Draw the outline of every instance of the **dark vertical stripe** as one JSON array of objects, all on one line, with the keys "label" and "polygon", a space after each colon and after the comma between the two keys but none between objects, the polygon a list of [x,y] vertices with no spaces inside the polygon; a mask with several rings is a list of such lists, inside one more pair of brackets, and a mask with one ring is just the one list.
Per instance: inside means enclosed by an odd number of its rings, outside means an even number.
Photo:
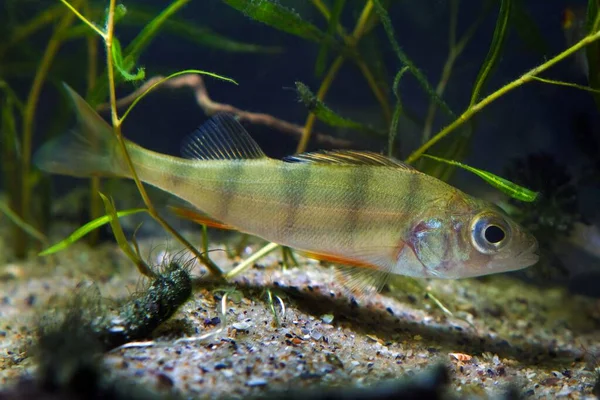
[{"label": "dark vertical stripe", "polygon": [[280,228],[280,234],[287,234],[294,229],[297,223],[300,208],[304,204],[309,185],[309,181],[311,176],[311,172],[314,167],[309,164],[295,163],[283,164],[280,170],[283,178],[282,183],[283,198],[285,202],[286,208],[285,218]]},{"label": "dark vertical stripe", "polygon": [[347,234],[348,242],[348,246],[353,246],[359,228],[359,223],[361,220],[362,212],[367,204],[369,198],[370,190],[369,189],[373,179],[373,172],[376,167],[362,166],[357,167],[349,167],[346,188],[346,192],[344,197],[345,201],[346,212],[344,224],[344,230]]},{"label": "dark vertical stripe", "polygon": [[229,210],[232,201],[238,193],[239,185],[242,180],[242,176],[244,172],[244,162],[240,160],[233,160],[227,164],[218,175],[218,182],[216,189],[220,192],[222,197],[219,202],[218,218],[219,218],[225,221],[227,217]]},{"label": "dark vertical stripe", "polygon": [[[408,179],[407,177],[406,187],[400,190],[406,190],[406,204],[403,205],[403,213],[405,218],[409,219],[414,216],[419,214],[423,207],[423,201],[429,198],[425,193],[422,193],[422,180],[423,176],[419,173],[407,172]],[[429,207],[431,205],[425,205],[425,207]],[[420,221],[416,221],[417,224]]]}]

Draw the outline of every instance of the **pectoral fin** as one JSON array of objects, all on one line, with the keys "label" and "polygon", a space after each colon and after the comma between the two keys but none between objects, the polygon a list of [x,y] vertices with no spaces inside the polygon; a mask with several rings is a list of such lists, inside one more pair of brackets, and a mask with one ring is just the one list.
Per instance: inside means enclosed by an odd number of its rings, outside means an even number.
[{"label": "pectoral fin", "polygon": [[[298,252],[310,258],[335,264],[338,272],[344,285],[347,289],[357,293],[352,293],[356,297],[361,297],[371,289],[374,288],[379,292],[389,279],[393,265],[382,267],[382,265],[389,264],[384,260],[379,260],[383,257],[371,253],[370,257],[380,262],[374,263],[360,260],[351,256],[343,256],[302,251]],[[369,254],[364,254],[361,258],[365,258]]]},{"label": "pectoral fin", "polygon": [[200,224],[219,229],[228,230],[236,230],[238,229],[232,226],[213,219],[200,211],[187,206],[179,205],[170,205],[168,206],[178,217],[189,220],[194,222]]}]

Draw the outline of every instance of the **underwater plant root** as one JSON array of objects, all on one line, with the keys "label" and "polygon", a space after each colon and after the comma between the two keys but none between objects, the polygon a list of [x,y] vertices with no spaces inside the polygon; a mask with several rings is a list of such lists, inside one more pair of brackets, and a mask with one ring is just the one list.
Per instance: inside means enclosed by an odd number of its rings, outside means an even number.
[{"label": "underwater plant root", "polygon": [[[202,77],[196,74],[186,74],[164,81],[159,87],[175,89],[184,88],[189,88],[193,90],[197,103],[202,109],[206,115],[213,115],[219,113],[228,113],[233,114],[241,121],[246,121],[253,124],[266,126],[278,131],[298,137],[301,137],[304,129],[302,126],[288,122],[268,114],[264,113],[258,113],[242,110],[232,105],[216,102],[210,97],[204,81]],[[151,87],[165,78],[162,76],[155,76],[150,78],[129,95],[118,100],[116,106],[121,107],[129,105],[139,96]],[[315,134],[318,144],[340,148],[346,148],[350,146],[351,142],[346,140],[320,133]],[[95,108],[99,111],[105,111],[110,109],[110,104],[100,104]]]}]

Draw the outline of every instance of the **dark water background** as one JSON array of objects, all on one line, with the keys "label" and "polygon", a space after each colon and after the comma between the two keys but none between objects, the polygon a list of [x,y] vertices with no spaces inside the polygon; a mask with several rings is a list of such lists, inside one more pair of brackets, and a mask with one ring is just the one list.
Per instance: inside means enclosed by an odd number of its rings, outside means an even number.
[{"label": "dark water background", "polygon": [[[303,125],[308,113],[295,92],[295,81],[302,81],[316,93],[322,79],[314,74],[319,45],[284,33],[250,19],[219,0],[194,0],[175,16],[238,41],[281,47],[284,51],[278,54],[232,53],[198,45],[192,41],[169,33],[160,33],[140,57],[139,65],[146,67],[146,77],[192,68],[207,70],[233,78],[239,86],[207,78],[206,83],[212,99],[246,110],[266,113]],[[583,118],[591,124],[591,134],[597,135],[597,109],[590,94],[574,89],[532,82],[505,95],[476,116],[476,129],[471,153],[465,161],[473,166],[501,174],[512,158],[534,152],[550,152],[576,175],[583,160],[582,153],[574,140],[576,121]],[[423,72],[434,87],[438,82],[448,51],[449,0],[394,0],[389,10],[399,43],[407,54]],[[189,90],[160,90],[141,101],[124,125],[125,137],[156,151],[178,155],[180,140],[207,119]],[[561,25],[562,14],[566,7],[585,7],[586,1],[562,1],[531,0],[519,1],[535,22],[544,40],[545,49],[530,48],[511,26],[499,63],[482,93],[488,94],[563,50],[567,45]],[[444,99],[458,116],[467,107],[473,84],[491,43],[499,5],[498,1],[456,62]],[[359,71],[352,62],[345,62],[326,98],[326,103],[341,114],[375,126],[382,126],[381,110]],[[34,149],[38,147],[50,130],[59,131],[67,129],[73,118],[67,113],[57,124],[55,116],[60,112],[58,82],[45,85],[40,99],[35,132]],[[296,138],[259,126],[247,126],[249,130],[269,155],[279,157],[293,153],[297,143]],[[402,81],[400,90],[404,104],[424,119],[430,101],[414,78],[407,76]],[[60,54],[78,55],[81,62],[68,68],[81,68],[81,73],[65,81],[82,94],[85,89],[84,72],[87,68],[84,40],[66,43]],[[560,80],[585,84],[586,78],[571,56],[542,75]],[[390,83],[401,67],[380,24],[375,28]],[[460,2],[457,37],[461,37],[482,10],[479,0],[464,0]],[[280,0],[282,5],[294,8],[303,18],[326,30],[326,21],[308,0]],[[420,128],[401,122],[399,136],[400,156],[405,157],[420,144]],[[452,183],[469,191],[490,190],[486,183],[463,171],[458,171]],[[347,31],[352,30],[364,4],[364,0],[348,0],[341,20]],[[135,37],[140,28],[120,23],[115,31],[124,46]],[[358,140],[356,147],[386,152],[386,141],[379,139]],[[24,99],[31,83],[31,76],[23,76],[11,82]],[[22,14],[53,5],[53,1],[28,1],[23,3]],[[439,111],[433,129],[434,134],[451,121]],[[143,1],[143,8],[164,9],[169,1]],[[74,180],[57,176],[58,190],[72,187]],[[335,136],[341,133],[335,129],[317,122],[317,130]],[[120,97],[135,89],[135,84],[123,84],[117,89]],[[41,54],[48,37],[48,31],[36,36]],[[591,199],[587,208],[594,208],[596,198]],[[104,55],[100,46],[100,71]],[[130,1],[125,6],[135,8],[137,3]],[[396,101],[390,94],[391,105]]]},{"label": "dark water background", "polygon": [[[179,12],[178,16],[200,26],[206,26],[232,39],[264,45],[281,46],[284,50],[281,54],[230,53],[204,47],[169,33],[159,34],[142,55],[139,64],[145,67],[147,76],[190,68],[204,69],[234,78],[239,87],[207,78],[207,86],[214,100],[234,105],[242,109],[268,113],[298,124],[304,124],[306,112],[294,90],[294,81],[302,81],[316,92],[321,81],[313,72],[319,48],[316,44],[278,31],[250,19],[218,0],[195,0]],[[495,102],[477,117],[477,128],[473,149],[467,161],[478,167],[499,173],[510,157],[534,151],[550,151],[567,164],[578,164],[578,151],[572,140],[573,117],[587,113],[593,120],[597,112],[591,96],[585,92],[533,82],[512,92]],[[435,87],[448,53],[448,1],[427,0],[423,1],[394,1],[390,11],[400,45]],[[178,154],[180,140],[206,119],[188,90],[174,91],[166,90],[147,97],[128,118],[124,130],[127,137],[145,146],[163,152]],[[508,37],[501,60],[484,91],[489,93],[567,47],[560,22],[564,8],[576,2],[538,0],[522,2],[538,26],[547,45],[546,54],[528,48],[512,28]],[[455,113],[459,114],[468,104],[473,83],[490,45],[497,12],[494,8],[458,60],[444,97]],[[348,61],[341,70],[325,101],[336,111],[375,125],[382,124],[377,103],[356,66]],[[294,151],[296,142],[292,137],[255,126],[248,128],[270,155],[283,156]],[[404,103],[423,117],[430,102],[414,79],[407,77],[400,85]],[[56,88],[46,85],[41,99],[36,138],[43,136],[47,120],[55,111]],[[585,84],[585,76],[576,68],[574,58],[570,58],[548,71],[545,76]],[[479,0],[462,1],[459,11],[458,35],[465,31],[481,10]],[[326,24],[314,7],[305,0],[283,0],[281,4],[295,8],[303,17],[324,29]],[[383,29],[377,28],[390,80],[401,66],[387,41]],[[342,20],[348,31],[354,26],[363,1],[349,0]],[[401,134],[402,155],[406,156],[418,143],[419,130]],[[117,26],[117,35],[125,45],[139,30],[129,26]],[[438,111],[434,133],[450,121]],[[161,9],[169,3],[164,1],[146,1],[145,5]],[[133,85],[124,84],[118,90],[123,95],[129,93]],[[335,129],[319,124],[319,131],[335,134]],[[84,82],[66,82],[83,92]],[[385,151],[385,142],[377,142],[373,147]],[[81,68],[87,68],[83,56]]]}]

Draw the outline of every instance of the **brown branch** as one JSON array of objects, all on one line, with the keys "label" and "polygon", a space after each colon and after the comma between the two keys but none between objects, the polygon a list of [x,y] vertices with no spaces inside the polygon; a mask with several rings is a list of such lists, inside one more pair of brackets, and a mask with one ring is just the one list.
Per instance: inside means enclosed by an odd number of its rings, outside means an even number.
[{"label": "brown branch", "polygon": [[[303,132],[303,127],[280,119],[268,114],[245,111],[228,104],[221,103],[213,101],[209,95],[203,79],[200,75],[194,74],[185,74],[165,81],[156,88],[169,88],[174,89],[185,88],[189,88],[193,90],[197,103],[202,109],[206,115],[210,116],[220,112],[230,113],[235,115],[241,121],[246,121],[253,124],[263,125],[282,132],[300,138]],[[149,79],[142,85],[129,95],[118,100],[116,106],[121,107],[129,105],[139,96],[150,87],[165,78],[161,76],[156,76]],[[351,146],[352,142],[348,140],[337,138],[324,134],[316,134],[316,140],[322,145],[326,145],[337,148],[347,148]],[[97,106],[97,111],[105,111],[110,109],[110,104],[105,103]]]}]

